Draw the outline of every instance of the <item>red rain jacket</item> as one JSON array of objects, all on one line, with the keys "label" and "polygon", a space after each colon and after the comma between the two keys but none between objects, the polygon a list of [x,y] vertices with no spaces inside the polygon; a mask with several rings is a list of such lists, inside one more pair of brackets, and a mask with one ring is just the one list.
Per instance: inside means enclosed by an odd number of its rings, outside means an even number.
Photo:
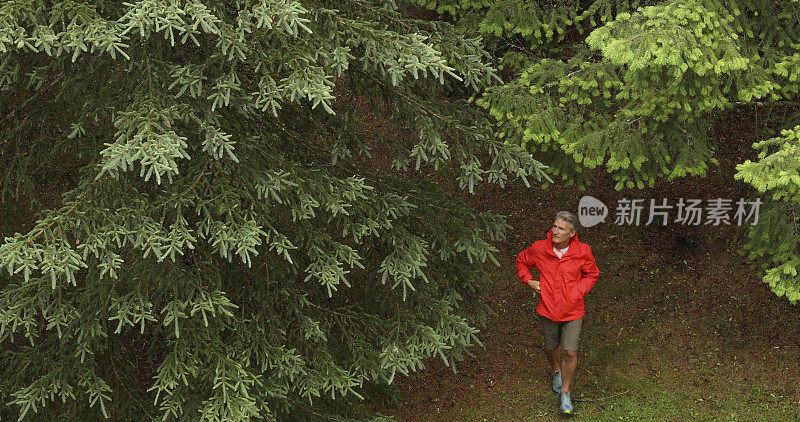
[{"label": "red rain jacket", "polygon": [[559,259],[553,250],[552,229],[547,234],[547,238],[536,241],[530,247],[519,253],[516,259],[516,265],[519,277],[523,284],[534,278],[529,271],[534,266],[538,271],[541,291],[537,313],[554,321],[571,321],[581,318],[585,315],[584,296],[594,287],[599,275],[599,271],[589,245],[579,241],[577,233],[571,238],[568,251]]}]

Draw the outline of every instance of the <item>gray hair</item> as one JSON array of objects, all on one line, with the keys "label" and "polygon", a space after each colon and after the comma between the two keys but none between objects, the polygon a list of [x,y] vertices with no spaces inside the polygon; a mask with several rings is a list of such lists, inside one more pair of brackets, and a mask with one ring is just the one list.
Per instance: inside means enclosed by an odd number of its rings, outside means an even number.
[{"label": "gray hair", "polygon": [[554,220],[562,219],[570,224],[573,231],[577,232],[580,227],[579,221],[575,214],[568,211],[560,211],[556,213]]}]

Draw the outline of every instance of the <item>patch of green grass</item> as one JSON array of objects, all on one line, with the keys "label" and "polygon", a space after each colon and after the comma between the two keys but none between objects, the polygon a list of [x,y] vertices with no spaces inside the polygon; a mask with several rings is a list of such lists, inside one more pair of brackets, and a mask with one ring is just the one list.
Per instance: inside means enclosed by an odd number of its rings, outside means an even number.
[{"label": "patch of green grass", "polygon": [[[800,352],[795,339],[784,339],[769,335],[788,325],[800,323],[797,313],[787,315],[786,305],[773,296],[765,303],[763,293],[751,287],[724,290],[738,258],[734,255],[729,262],[722,257],[712,263],[690,262],[693,268],[657,266],[659,262],[644,245],[629,244],[623,249],[600,244],[592,248],[599,263],[602,258],[601,279],[587,298],[587,315],[581,335],[577,376],[573,386],[577,420],[598,421],[800,421],[800,367]],[[556,396],[548,387],[546,358],[539,349],[501,339],[497,342],[502,348],[484,350],[494,364],[517,346],[516,356],[524,356],[525,361],[508,364],[515,370],[504,373],[513,380],[490,390],[477,388],[464,391],[463,404],[431,413],[398,418],[402,421],[561,421],[569,419],[558,413]],[[510,318],[497,319],[505,331],[514,332],[518,324],[532,324],[531,333],[538,333],[532,306]],[[526,343],[541,344],[541,338],[531,336]],[[492,373],[493,369],[483,366],[480,374]],[[510,313],[513,300],[502,304]]]}]

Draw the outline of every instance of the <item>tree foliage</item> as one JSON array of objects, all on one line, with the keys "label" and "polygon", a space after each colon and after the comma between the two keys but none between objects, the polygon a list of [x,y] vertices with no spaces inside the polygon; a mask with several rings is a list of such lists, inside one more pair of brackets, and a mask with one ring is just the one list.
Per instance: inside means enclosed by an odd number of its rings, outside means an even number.
[{"label": "tree foliage", "polygon": [[[541,178],[543,166],[520,147],[495,140],[486,116],[462,100],[498,80],[480,38],[460,36],[451,24],[413,18],[391,1],[204,0],[72,1],[18,0],[0,4],[0,94],[3,120],[0,154],[3,198],[33,195],[58,171],[75,175],[58,208],[41,210],[32,229],[6,237],[0,248],[0,266],[6,273],[0,292],[1,393],[6,415],[72,420],[117,419],[204,420],[289,419],[366,417],[359,399],[403,374],[420,369],[424,358],[437,356],[453,367],[474,346],[489,309],[478,299],[488,278],[482,267],[508,226],[501,216],[475,212],[415,170],[450,176],[438,166],[454,167],[459,187],[472,191],[479,182],[503,183],[510,177]],[[370,138],[364,114],[372,114],[383,138]]]},{"label": "tree foliage", "polygon": [[692,0],[647,1],[603,0],[577,1],[572,0],[483,2],[471,0],[419,0],[419,4],[449,15],[466,34],[479,33],[509,73],[506,84],[490,87],[477,101],[495,117],[499,135],[511,144],[521,145],[551,167],[547,171],[563,183],[586,187],[592,183],[588,170],[602,166],[616,180],[616,189],[652,187],[658,179],[675,180],[686,175],[703,176],[717,161],[714,154],[720,142],[738,142],[734,139],[709,139],[708,132],[724,111],[780,107],[787,111],[775,125],[783,132],[764,135],[768,139],[752,145],[760,151],[757,161],[740,163],[736,177],[751,184],[766,201],[758,225],[750,228],[746,250],[755,264],[767,271],[764,278],[778,295],[786,295],[793,303],[800,298],[800,279],[797,275],[800,262],[797,211],[798,199],[797,138],[800,55],[800,2]]}]

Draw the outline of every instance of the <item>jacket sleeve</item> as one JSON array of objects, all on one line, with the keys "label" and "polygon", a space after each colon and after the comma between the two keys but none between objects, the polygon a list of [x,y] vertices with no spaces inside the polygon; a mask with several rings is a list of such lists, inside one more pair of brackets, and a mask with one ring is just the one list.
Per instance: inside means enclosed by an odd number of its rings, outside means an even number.
[{"label": "jacket sleeve", "polygon": [[531,268],[535,267],[535,257],[534,248],[532,244],[530,247],[526,249],[519,253],[516,259],[516,265],[520,281],[525,284],[530,280],[534,278],[530,272]]},{"label": "jacket sleeve", "polygon": [[590,248],[587,244],[587,255],[581,268],[582,274],[578,284],[578,289],[582,296],[586,295],[594,286],[599,276],[599,268],[597,267],[595,259]]}]

